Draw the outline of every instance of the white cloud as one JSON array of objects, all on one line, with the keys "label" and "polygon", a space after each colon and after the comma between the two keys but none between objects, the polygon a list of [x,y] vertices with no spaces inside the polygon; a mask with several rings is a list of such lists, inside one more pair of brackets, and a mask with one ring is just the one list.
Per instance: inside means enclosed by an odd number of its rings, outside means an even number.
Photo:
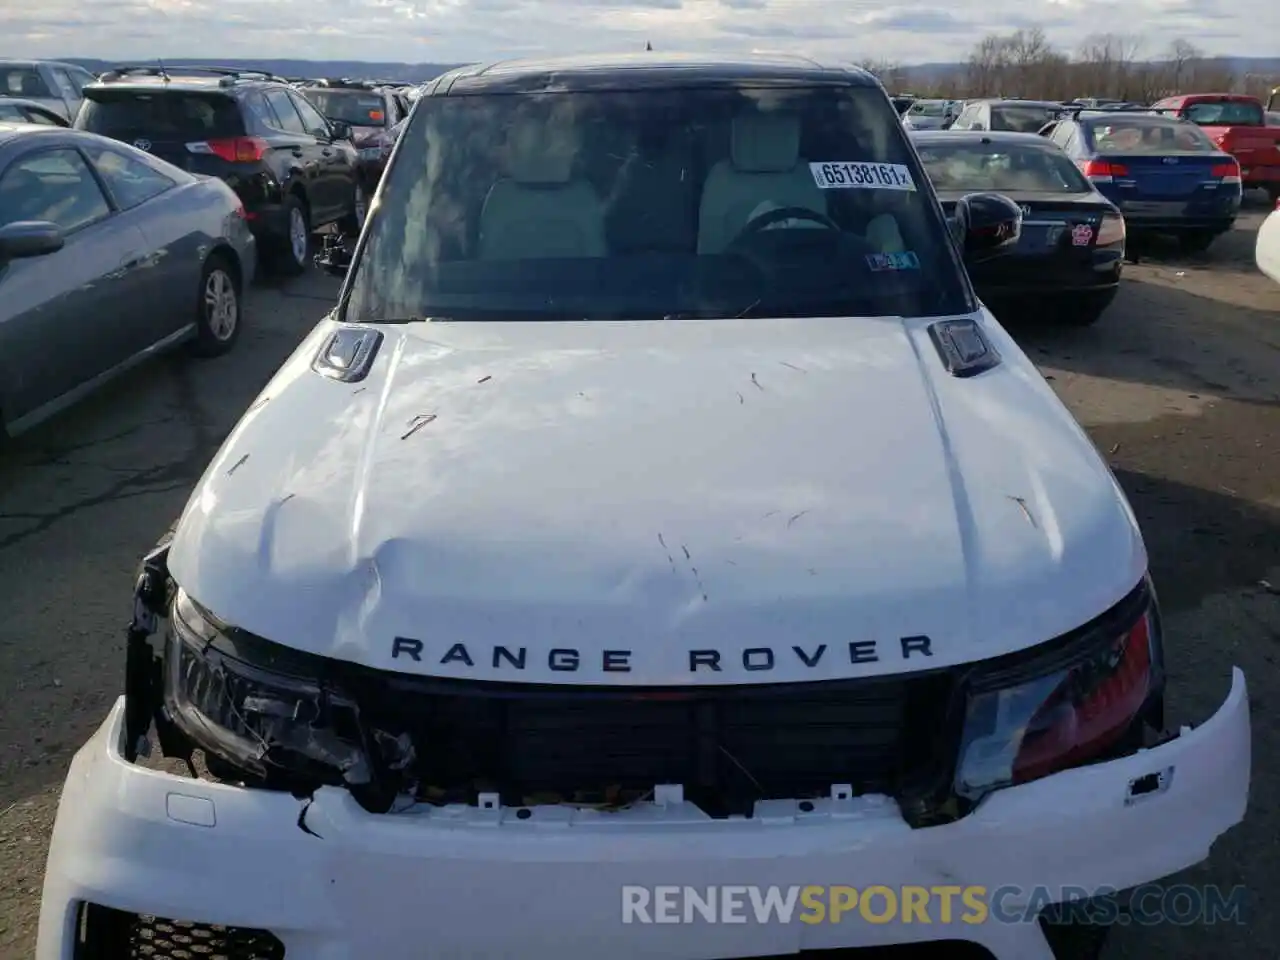
[{"label": "white cloud", "polygon": [[1071,51],[1087,34],[1105,31],[1141,34],[1144,54],[1157,55],[1175,39],[1184,38],[1214,54],[1274,57],[1280,30],[1280,6],[1273,0],[1049,0],[1043,6],[1012,0],[911,0],[893,5],[867,0],[45,0],[30,4],[4,4],[0,11],[0,54],[11,56],[85,56],[112,60],[201,57],[457,62],[514,56],[642,49],[647,40],[658,50],[744,52],[765,47],[842,60],[870,58],[915,62],[963,59],[982,34],[1040,25],[1058,47]]}]

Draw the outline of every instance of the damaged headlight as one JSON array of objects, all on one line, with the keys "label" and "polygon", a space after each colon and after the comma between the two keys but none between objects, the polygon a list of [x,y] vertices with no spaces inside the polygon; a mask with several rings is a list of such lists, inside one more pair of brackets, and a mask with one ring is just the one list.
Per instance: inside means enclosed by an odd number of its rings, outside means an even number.
[{"label": "damaged headlight", "polygon": [[1105,757],[1124,746],[1141,725],[1147,712],[1162,704],[1163,668],[1159,617],[1154,595],[1144,590],[1145,601],[1128,622],[1092,638],[1084,649],[1046,661],[976,677],[970,687],[955,787],[958,795],[975,801],[993,790],[1026,782]]},{"label": "damaged headlight", "polygon": [[356,705],[324,674],[327,661],[259,638],[223,623],[179,589],[173,603],[165,659],[164,704],[168,719],[209,755],[252,778],[281,785],[362,784],[370,779]]}]

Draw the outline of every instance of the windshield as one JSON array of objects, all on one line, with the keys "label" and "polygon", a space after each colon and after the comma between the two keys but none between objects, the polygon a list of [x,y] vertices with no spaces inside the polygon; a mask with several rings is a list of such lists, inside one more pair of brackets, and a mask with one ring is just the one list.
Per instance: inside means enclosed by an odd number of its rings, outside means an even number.
[{"label": "windshield", "polygon": [[1183,111],[1185,117],[1192,122],[1203,125],[1232,126],[1265,126],[1264,113],[1259,103],[1246,101],[1220,101],[1218,102],[1200,102],[1189,105]]},{"label": "windshield", "polygon": [[809,89],[684,89],[424,98],[403,133],[351,280],[347,318],[356,320],[424,316],[446,319],[658,319],[670,317],[939,315],[967,312],[968,297],[956,254],[899,122],[882,92],[875,88],[826,87]]},{"label": "windshield", "polygon": [[918,101],[909,109],[909,114],[915,116],[940,117],[944,116],[948,102],[946,101]]},{"label": "windshield", "polygon": [[1218,149],[1198,127],[1188,124],[1156,119],[1129,120],[1125,119],[1087,125],[1088,135],[1098,153],[1121,153],[1129,155],[1158,155],[1176,153],[1217,153]]},{"label": "windshield", "polygon": [[986,191],[1048,193],[1081,193],[1091,191],[1091,186],[1074,164],[1057,150],[1036,144],[1022,145],[957,141],[935,142],[919,145],[919,155],[936,190],[943,192]]},{"label": "windshield", "polygon": [[345,122],[353,126],[381,127],[386,125],[387,119],[383,97],[375,92],[309,88],[304,91],[305,96],[328,120]]},{"label": "windshield", "polygon": [[1030,105],[999,105],[992,107],[992,130],[1031,133],[1037,133],[1042,127],[1056,119],[1060,111],[1053,107]]}]

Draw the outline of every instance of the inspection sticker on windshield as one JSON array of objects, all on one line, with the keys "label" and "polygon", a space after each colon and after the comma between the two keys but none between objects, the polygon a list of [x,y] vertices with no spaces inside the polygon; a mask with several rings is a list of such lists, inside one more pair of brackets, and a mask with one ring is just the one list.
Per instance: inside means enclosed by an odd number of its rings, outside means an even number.
[{"label": "inspection sticker on windshield", "polygon": [[810,162],[810,170],[819,189],[866,189],[915,191],[916,187],[907,166],[900,164],[849,161],[845,162]]},{"label": "inspection sticker on windshield", "polygon": [[911,270],[920,270],[920,263],[916,254],[910,251],[903,252],[883,253],[870,254],[866,256],[867,265],[873,272]]}]

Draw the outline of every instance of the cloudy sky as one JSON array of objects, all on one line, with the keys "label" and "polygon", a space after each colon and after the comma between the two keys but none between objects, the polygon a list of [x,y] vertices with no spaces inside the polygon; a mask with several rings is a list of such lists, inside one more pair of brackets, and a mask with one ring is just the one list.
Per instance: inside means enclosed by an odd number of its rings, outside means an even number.
[{"label": "cloudy sky", "polygon": [[1178,37],[1216,54],[1275,56],[1280,35],[1280,4],[1275,0],[906,0],[894,4],[878,0],[29,0],[0,0],[0,56],[82,56],[109,59],[204,57],[253,57],[448,62],[527,55],[642,49],[646,40],[660,50],[791,51],[847,60],[870,58],[914,62],[962,59],[982,34],[1025,26],[1042,26],[1056,45],[1073,50],[1084,36],[1095,31],[1142,32],[1145,54],[1156,55]]}]

